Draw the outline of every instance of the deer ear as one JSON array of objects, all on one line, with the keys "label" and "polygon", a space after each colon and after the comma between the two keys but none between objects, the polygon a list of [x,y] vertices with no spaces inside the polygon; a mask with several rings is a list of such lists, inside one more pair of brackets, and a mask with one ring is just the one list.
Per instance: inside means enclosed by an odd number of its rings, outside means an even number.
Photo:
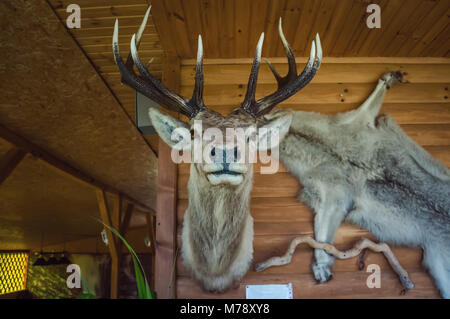
[{"label": "deer ear", "polygon": [[271,149],[278,146],[288,132],[291,124],[292,118],[292,114],[287,114],[277,117],[269,118],[265,117],[263,125],[259,127],[258,132],[258,150],[266,150]]},{"label": "deer ear", "polygon": [[188,124],[177,119],[167,114],[162,112],[156,108],[149,108],[149,116],[154,127],[159,136],[163,139],[164,142],[172,148],[178,150],[191,150],[191,138]]}]

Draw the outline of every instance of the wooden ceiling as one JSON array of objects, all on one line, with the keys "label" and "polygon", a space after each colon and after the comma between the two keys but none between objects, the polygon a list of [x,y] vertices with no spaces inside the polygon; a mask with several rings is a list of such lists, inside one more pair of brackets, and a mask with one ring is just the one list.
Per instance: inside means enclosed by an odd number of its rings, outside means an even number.
[{"label": "wooden ceiling", "polygon": [[[16,140],[4,132],[10,131],[72,168],[76,172],[81,172],[88,177],[88,184],[96,181],[141,204],[150,210],[156,207],[156,192],[157,158],[121,106],[47,3],[42,1],[17,0],[13,2],[0,2],[0,45],[0,74],[2,97],[0,104],[0,136],[17,145]],[[41,232],[45,232],[45,244],[83,237],[97,235],[99,227],[89,216],[96,216],[98,212],[95,190],[64,176],[60,176],[36,159],[35,152],[29,151],[31,155],[27,155],[0,186],[0,248],[16,249],[35,248],[40,241]],[[0,157],[12,147],[0,139]]]},{"label": "wooden ceiling", "polygon": [[[19,164],[5,181],[0,186],[0,249],[41,249],[41,240],[44,245],[86,237],[98,235],[101,229],[100,224],[88,217],[100,217],[97,206],[95,192],[91,187],[76,182],[57,172],[29,153]],[[0,158],[10,149],[11,145],[0,138]]]},{"label": "wooden ceiling", "polygon": [[[119,18],[119,44],[124,60],[129,52],[131,36],[137,31],[150,2],[145,0],[80,0],[75,2],[81,7],[81,29],[69,29],[70,32],[87,55],[96,69],[114,93],[131,119],[135,122],[135,92],[127,86],[122,84],[120,80],[120,75],[114,61],[111,44],[115,19]],[[159,36],[154,25],[151,14],[139,50],[140,56],[144,62],[154,58],[149,68],[153,75],[160,79],[162,75],[162,68],[163,50],[160,43]],[[63,23],[71,13],[66,13],[67,6],[75,1],[69,0],[49,0],[50,5]],[[145,136],[153,150],[157,151],[157,135]]]},{"label": "wooden ceiling", "polygon": [[[446,0],[266,0],[169,0],[165,1],[153,1],[153,15],[164,49],[177,55],[182,58],[195,58],[197,34],[202,34],[206,58],[231,58],[252,57],[261,31],[265,33],[263,57],[285,56],[278,35],[278,19],[282,16],[285,35],[297,56],[309,55],[310,44],[316,33],[320,34],[325,57],[330,56],[449,56],[449,23],[450,1]],[[366,26],[367,6],[372,3],[379,4],[381,9],[381,29],[370,29]]]}]

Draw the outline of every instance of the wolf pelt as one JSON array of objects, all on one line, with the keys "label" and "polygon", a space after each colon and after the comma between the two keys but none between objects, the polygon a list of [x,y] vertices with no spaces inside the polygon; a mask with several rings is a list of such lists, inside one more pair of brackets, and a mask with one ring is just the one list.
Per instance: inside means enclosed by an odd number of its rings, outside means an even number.
[{"label": "wolf pelt", "polygon": [[[378,115],[386,90],[396,82],[401,80],[401,74],[397,72],[384,75],[379,81],[376,89],[366,101],[357,109],[349,112],[332,115],[323,115],[309,112],[282,110],[268,114],[268,118],[292,112],[293,120],[288,134],[280,145],[280,160],[291,173],[304,185],[299,198],[315,212],[314,229],[316,240],[323,242],[333,243],[337,228],[344,221],[355,223],[368,230],[381,241],[423,249],[424,253],[423,263],[430,273],[444,298],[450,298],[450,173],[448,168],[430,155],[420,146],[405,134],[393,118],[388,115]],[[334,259],[324,251],[315,249],[315,260],[312,265],[315,278],[320,283],[330,280],[332,276],[330,268],[333,264]]]}]

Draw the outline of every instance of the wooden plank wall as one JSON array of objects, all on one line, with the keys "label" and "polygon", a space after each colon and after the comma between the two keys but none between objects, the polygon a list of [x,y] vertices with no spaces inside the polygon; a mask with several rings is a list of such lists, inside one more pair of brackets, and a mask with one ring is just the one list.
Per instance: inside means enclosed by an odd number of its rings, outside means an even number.
[{"label": "wooden plank wall", "polygon": [[[450,59],[414,58],[325,58],[324,63],[313,82],[286,102],[281,107],[327,113],[333,113],[353,109],[366,98],[374,88],[377,80],[385,72],[391,70],[406,72],[406,83],[398,85],[388,92],[382,112],[392,114],[409,136],[425,147],[429,152],[449,166],[450,162],[450,105],[448,101],[448,88],[450,81]],[[430,278],[421,265],[422,252],[416,250],[398,247],[393,249],[402,264],[408,271],[416,285],[414,289],[401,296],[402,287],[382,255],[368,252],[366,265],[374,263],[380,265],[382,272],[381,289],[370,289],[366,287],[367,272],[358,270],[356,259],[335,262],[334,277],[329,283],[322,285],[315,284],[310,266],[313,250],[301,246],[297,251],[290,265],[272,268],[260,273],[250,270],[241,283],[240,287],[218,295],[208,294],[189,278],[179,259],[177,266],[177,298],[245,298],[245,284],[293,283],[295,298],[333,298],[337,297],[354,298],[400,297],[405,298],[433,298],[439,296]],[[301,185],[282,168],[276,175],[262,175],[258,173],[259,167],[256,163],[251,205],[251,213],[255,220],[254,261],[258,262],[274,255],[282,254],[292,238],[299,234],[313,234],[313,215],[307,207],[295,200]],[[205,104],[223,113],[227,113],[242,101],[250,68],[249,59],[235,60],[215,60],[205,61]],[[187,182],[189,175],[189,165],[183,164],[178,167],[178,200],[177,211],[178,223],[177,232],[179,245],[182,219],[187,205]],[[362,236],[372,237],[367,231],[352,225],[344,224],[339,228],[335,243],[339,249],[347,249]],[[185,60],[182,65],[181,76],[181,91],[184,96],[190,96],[193,88],[194,62]],[[275,82],[266,66],[261,66],[257,96],[271,92],[276,88]],[[276,67],[283,73],[287,65],[283,59],[275,58]],[[303,68],[304,59],[300,58],[299,68]]]}]

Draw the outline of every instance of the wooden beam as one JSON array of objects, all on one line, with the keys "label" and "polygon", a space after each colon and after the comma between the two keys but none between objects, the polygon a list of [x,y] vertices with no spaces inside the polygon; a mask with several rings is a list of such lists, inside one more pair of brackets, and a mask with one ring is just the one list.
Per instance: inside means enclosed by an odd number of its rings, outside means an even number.
[{"label": "wooden beam", "polygon": [[[159,144],[157,195],[156,226],[155,269],[155,288],[159,299],[175,298],[175,280],[176,244],[176,214],[177,192],[177,167],[171,158],[171,148],[160,139]],[[173,90],[178,92],[180,85],[180,60],[174,56],[165,57],[163,72],[163,80],[164,84]]]},{"label": "wooden beam", "polygon": [[26,151],[23,150],[14,146],[5,154],[5,155],[0,158],[0,185],[2,184],[5,179],[9,176],[16,167],[19,164],[26,154]]},{"label": "wooden beam", "polygon": [[[111,276],[110,299],[117,299],[118,295],[118,265],[119,259],[118,252],[116,244],[115,237],[111,231],[106,227],[105,228],[108,240],[108,247],[110,252],[111,258]],[[101,189],[96,189],[97,199],[101,216],[103,223],[111,227],[112,227],[111,217],[108,210],[105,192]]]},{"label": "wooden beam", "polygon": [[146,214],[147,225],[148,231],[148,235],[150,242],[152,253],[154,256],[155,252],[155,240],[156,242],[155,236],[154,217],[148,214]]},{"label": "wooden beam", "polygon": [[120,229],[120,234],[124,237],[125,237],[128,229],[131,218],[133,213],[134,207],[134,205],[130,203],[128,203],[123,217],[121,222]]},{"label": "wooden beam", "polygon": [[72,177],[78,181],[97,188],[102,189],[107,192],[115,194],[120,194],[126,200],[134,204],[138,207],[145,211],[152,212],[153,210],[127,194],[122,192],[91,177],[80,170],[68,164],[36,145],[30,142],[24,138],[16,134],[2,125],[0,125],[0,137],[26,152],[30,153],[44,162],[57,169],[58,172],[62,172]]},{"label": "wooden beam", "polygon": [[[111,296],[111,298],[118,298],[118,294],[120,282],[120,268],[122,252],[122,241],[116,236],[112,236],[114,237],[117,255],[117,259],[112,259],[111,276],[111,291],[115,290],[117,292],[115,297]],[[118,195],[114,195],[113,202],[113,208],[111,216],[112,227],[118,231],[123,236],[120,232],[120,222],[122,203],[122,198],[120,194]]]},{"label": "wooden beam", "polygon": [[148,235],[150,242],[152,254],[152,259],[151,278],[150,282],[151,288],[151,290],[155,291],[155,264],[156,266],[155,257],[155,245],[156,241],[155,234],[155,217],[149,214],[146,214],[147,225],[148,231]]},{"label": "wooden beam", "polygon": [[[360,64],[450,64],[450,59],[446,57],[324,57],[321,64],[345,64],[349,63]],[[206,58],[203,62],[204,65],[220,65],[224,64],[228,65],[233,64],[253,64],[253,58],[234,58],[230,59],[222,58]],[[270,57],[269,59],[272,64],[286,64],[286,57]],[[180,62],[182,66],[189,65],[196,66],[196,59],[184,59]],[[308,57],[296,57],[296,63],[302,64],[307,63]]]}]

